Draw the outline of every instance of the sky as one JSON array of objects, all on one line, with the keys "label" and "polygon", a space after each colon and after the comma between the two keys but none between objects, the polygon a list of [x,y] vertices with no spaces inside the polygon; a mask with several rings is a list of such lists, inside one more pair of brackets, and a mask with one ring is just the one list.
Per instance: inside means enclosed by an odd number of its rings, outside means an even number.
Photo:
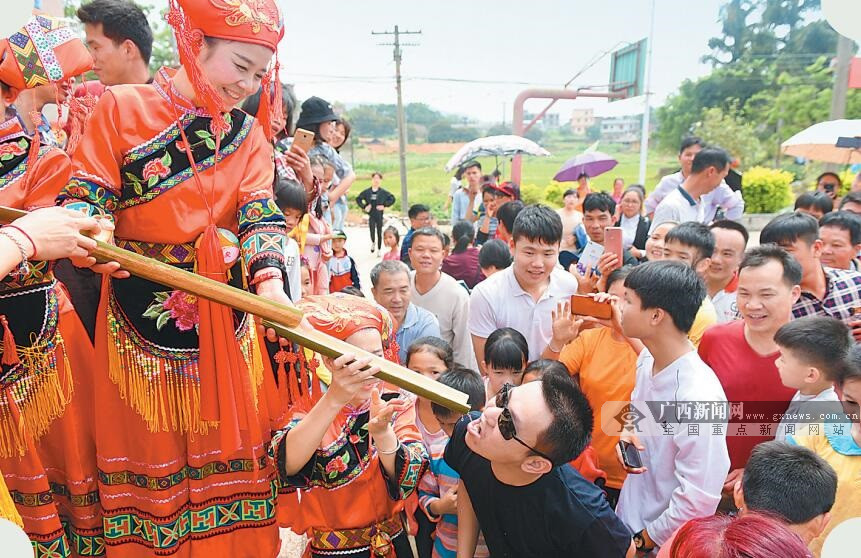
[{"label": "sky", "polygon": [[[422,35],[403,37],[403,41],[420,45],[403,47],[402,73],[404,102],[423,102],[442,112],[463,115],[482,122],[512,122],[512,103],[519,92],[530,87],[559,88],[592,62],[601,59],[572,82],[572,86],[606,85],[609,81],[610,57],[599,55],[648,36],[652,0],[438,0],[434,1],[396,0],[333,0],[326,2],[302,0],[278,0],[285,18],[285,37],[279,48],[282,81],[294,83],[299,100],[315,95],[350,106],[359,103],[396,103],[392,47],[377,44],[391,41],[392,37],[370,35],[372,31],[391,31],[397,23],[401,30],[422,30]],[[693,79],[709,73],[710,66],[699,61],[708,51],[707,40],[720,33],[719,8],[724,0],[655,0],[655,28],[651,76],[652,106],[660,104],[687,78]],[[565,122],[574,108],[594,107],[599,117],[642,112],[642,98],[610,103],[600,98],[558,102],[551,112],[559,112]],[[548,102],[534,99],[525,106],[527,111],[538,112]],[[167,0],[140,0],[163,8]]]}]

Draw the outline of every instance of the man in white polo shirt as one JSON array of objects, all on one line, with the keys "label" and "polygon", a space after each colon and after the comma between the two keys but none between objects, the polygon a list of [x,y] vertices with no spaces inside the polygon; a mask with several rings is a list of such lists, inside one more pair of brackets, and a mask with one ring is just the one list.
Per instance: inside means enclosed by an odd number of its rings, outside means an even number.
[{"label": "man in white polo shirt", "polygon": [[531,205],[524,208],[515,219],[510,244],[513,255],[512,265],[478,284],[472,292],[470,300],[469,330],[471,334],[477,362],[483,367],[485,341],[488,336],[498,328],[511,327],[521,332],[526,338],[529,345],[529,361],[539,358],[552,337],[552,311],[556,310],[557,303],[567,300],[576,293],[578,284],[574,276],[557,266],[558,255],[562,236],[562,223],[558,214],[545,205]]},{"label": "man in white polo shirt", "polygon": [[650,233],[656,229],[661,223],[668,221],[675,221],[679,223],[694,221],[705,223],[704,207],[701,200],[702,196],[711,192],[719,186],[729,171],[730,161],[729,155],[723,149],[710,147],[701,150],[695,155],[691,168],[691,174],[687,176],[682,184],[664,198],[656,208],[652,222]]}]

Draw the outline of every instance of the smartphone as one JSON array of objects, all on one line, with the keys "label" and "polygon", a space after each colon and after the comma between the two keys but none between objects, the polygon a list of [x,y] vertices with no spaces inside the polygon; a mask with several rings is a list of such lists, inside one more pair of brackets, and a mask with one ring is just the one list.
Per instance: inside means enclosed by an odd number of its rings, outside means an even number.
[{"label": "smartphone", "polygon": [[311,149],[313,147],[315,134],[312,132],[299,128],[297,128],[295,132],[291,149],[295,146],[301,147],[305,151],[306,155]]},{"label": "smartphone", "polygon": [[616,254],[619,264],[621,265],[623,261],[623,232],[621,227],[606,227],[605,230],[604,244],[605,252],[608,252]]},{"label": "smartphone", "polygon": [[602,302],[598,302],[592,297],[588,295],[582,295],[576,294],[571,296],[571,310],[572,314],[584,316],[590,316],[601,319],[612,319],[612,309],[610,301]]},{"label": "smartphone", "polygon": [[629,468],[635,469],[643,467],[639,452],[635,446],[629,442],[620,440],[618,444],[621,451],[622,459],[625,466]]}]

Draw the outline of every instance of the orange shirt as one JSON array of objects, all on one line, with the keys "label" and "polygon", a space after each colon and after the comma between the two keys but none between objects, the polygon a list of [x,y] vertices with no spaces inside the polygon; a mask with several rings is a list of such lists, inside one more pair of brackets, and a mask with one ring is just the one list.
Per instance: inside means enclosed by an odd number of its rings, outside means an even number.
[{"label": "orange shirt", "polygon": [[615,448],[620,437],[604,434],[604,427],[614,431],[617,427],[615,416],[625,403],[618,404],[618,410],[602,408],[605,402],[625,402],[629,400],[635,381],[637,356],[627,342],[613,340],[610,328],[599,327],[584,331],[573,341],[566,345],[560,354],[559,359],[568,369],[571,374],[579,378],[580,387],[592,406],[595,419],[592,434],[592,444],[596,451],[601,468],[607,472],[607,487],[620,489],[627,474],[617,460]]}]

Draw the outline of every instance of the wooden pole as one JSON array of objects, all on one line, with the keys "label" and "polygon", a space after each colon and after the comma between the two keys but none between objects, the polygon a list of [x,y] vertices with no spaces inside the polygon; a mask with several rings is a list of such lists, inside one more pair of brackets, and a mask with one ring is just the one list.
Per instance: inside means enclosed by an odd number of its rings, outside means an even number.
[{"label": "wooden pole", "polygon": [[[97,248],[90,253],[100,263],[115,261],[119,263],[121,268],[136,276],[219,303],[262,318],[266,327],[272,327],[279,335],[322,354],[334,358],[350,352],[360,358],[368,356],[372,357],[372,364],[380,367],[381,371],[377,376],[381,379],[406,390],[429,399],[457,412],[468,413],[467,395],[384,359],[321,332],[298,327],[303,317],[302,311],[294,306],[277,303],[245,291],[97,240]],[[9,223],[25,215],[25,211],[0,206],[0,222]]]}]

